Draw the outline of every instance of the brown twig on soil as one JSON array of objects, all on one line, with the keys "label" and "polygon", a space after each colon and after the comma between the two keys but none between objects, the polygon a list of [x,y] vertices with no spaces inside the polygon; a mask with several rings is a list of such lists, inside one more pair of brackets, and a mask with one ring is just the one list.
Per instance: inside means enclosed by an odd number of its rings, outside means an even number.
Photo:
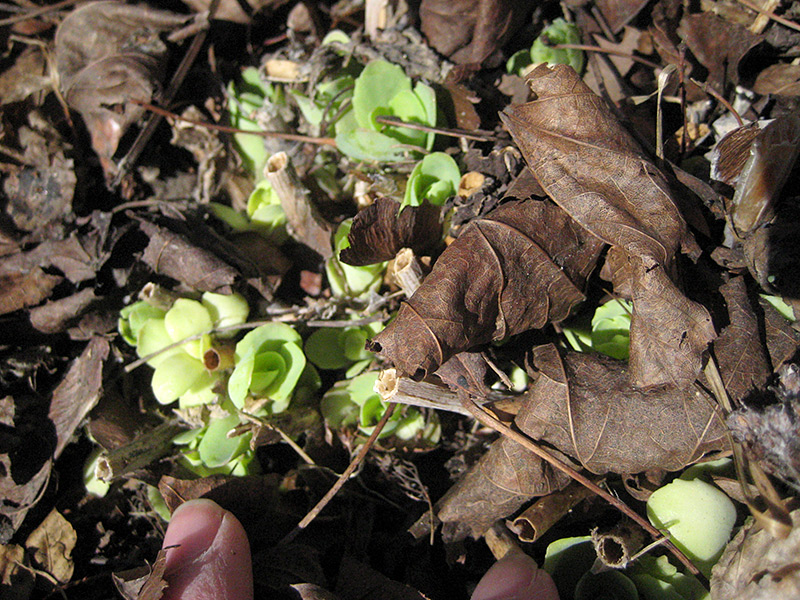
[{"label": "brown twig on soil", "polygon": [[690,77],[689,80],[700,88],[705,93],[709,94],[733,114],[740,128],[744,126],[744,122],[741,116],[727,100],[715,90],[709,86],[704,82],[697,81],[696,79]]},{"label": "brown twig on soil", "polygon": [[499,137],[490,132],[482,130],[476,130],[472,131],[456,128],[442,128],[429,126],[422,124],[404,121],[396,117],[382,116],[375,117],[376,122],[394,126],[427,132],[458,138],[463,138],[481,142],[490,141],[502,141]]},{"label": "brown twig on soil", "polygon": [[8,25],[36,18],[51,12],[54,12],[63,8],[82,2],[87,0],[62,0],[61,2],[43,7],[0,20],[0,26]]},{"label": "brown twig on soil", "polygon": [[646,66],[657,70],[663,68],[661,65],[640,57],[634,55],[624,51],[609,48],[605,48],[598,46],[579,44],[571,44],[563,43],[549,46],[554,49],[574,49],[623,57]]},{"label": "brown twig on soil", "polygon": [[365,443],[359,451],[357,455],[326,494],[306,515],[294,529],[281,540],[280,544],[287,544],[292,542],[318,515],[343,486],[355,470],[363,461],[369,451],[372,447],[394,411],[396,404],[390,403],[379,421]]},{"label": "brown twig on soil", "polygon": [[160,116],[181,121],[202,127],[207,129],[230,133],[253,135],[260,137],[267,137],[314,144],[323,145],[336,146],[335,139],[327,137],[316,137],[282,132],[270,131],[251,131],[184,117],[178,114],[152,104],[133,99],[129,101],[136,104]]},{"label": "brown twig on soil", "polygon": [[772,12],[767,11],[748,0],[736,0],[741,4],[760,14],[765,16],[786,27],[800,32],[800,25],[797,24],[789,20],[779,16]]},{"label": "brown twig on soil", "polygon": [[508,528],[515,533],[522,542],[535,542],[554,525],[573,509],[580,502],[592,495],[592,490],[573,481],[565,488],[542,497],[512,521],[507,523]]},{"label": "brown twig on soil", "polygon": [[[462,398],[462,405],[482,424],[496,431],[518,443],[558,470],[566,474],[591,490],[634,521],[646,531],[655,539],[665,539],[662,533],[619,499],[600,487],[594,482],[561,461],[533,442],[529,437],[501,422],[478,404],[473,397],[465,390]],[[708,583],[705,577],[693,563],[687,558],[683,552],[667,539],[664,544],[679,561],[707,587]]]}]

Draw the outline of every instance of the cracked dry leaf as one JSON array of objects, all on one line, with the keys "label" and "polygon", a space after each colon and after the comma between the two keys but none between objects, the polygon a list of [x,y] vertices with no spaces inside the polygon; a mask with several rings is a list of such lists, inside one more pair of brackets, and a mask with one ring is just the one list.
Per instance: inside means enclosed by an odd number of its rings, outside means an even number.
[{"label": "cracked dry leaf", "polygon": [[608,260],[616,293],[631,296],[634,306],[631,325],[630,376],[635,386],[650,387],[667,384],[686,389],[695,379],[701,366],[702,354],[715,335],[710,316],[704,307],[686,298],[673,281],[675,270],[674,258],[679,248],[694,253],[697,247],[672,196],[665,178],[616,119],[603,101],[586,86],[572,68],[565,65],[540,65],[527,78],[536,99],[527,104],[510,107],[501,117],[539,183],[551,198],[582,227],[612,246]]},{"label": "cracked dry leaf", "polygon": [[548,200],[508,201],[483,217],[472,221],[438,259],[430,273],[410,299],[402,304],[394,321],[368,344],[369,349],[392,362],[400,373],[421,379],[459,352],[493,340],[498,340],[566,318],[572,308],[584,299],[582,291],[587,276],[592,270],[603,247],[602,242],[579,226],[563,211]]},{"label": "cracked dry leaf", "polygon": [[74,568],[74,563],[72,559],[72,552],[77,541],[77,535],[72,525],[54,508],[45,519],[30,535],[26,541],[26,548],[33,552],[33,558],[38,568],[43,570],[60,583],[66,583],[71,579]]},{"label": "cracked dry leaf", "polygon": [[403,248],[411,248],[417,256],[429,255],[441,242],[440,208],[425,201],[421,206],[406,206],[398,213],[399,203],[389,198],[379,197],[375,202],[357,213],[353,220],[348,239],[350,246],[340,252],[340,261],[353,266],[362,266],[390,260]]},{"label": "cracked dry leaf", "polygon": [[143,5],[130,5],[119,2],[95,2],[85,4],[75,9],[62,21],[55,35],[55,51],[57,68],[64,97],[69,105],[81,114],[91,135],[93,148],[104,163],[106,170],[111,168],[110,160],[126,130],[144,114],[144,109],[129,100],[150,102],[160,89],[168,53],[166,46],[159,37],[160,33],[177,27],[187,21],[186,16],[153,9]]},{"label": "cracked dry leaf", "polygon": [[[551,344],[534,348],[531,361],[538,373],[514,422],[522,432],[549,448],[551,453],[569,463],[573,461],[594,474],[634,474],[653,469],[677,471],[706,454],[727,449],[726,426],[715,416],[713,399],[699,389],[683,391],[667,388],[645,391],[632,387],[628,381],[625,363],[597,354],[568,353],[562,358],[555,346]],[[530,498],[562,489],[571,479],[556,471],[522,446],[506,438],[493,442],[489,452],[439,501],[437,517],[445,523],[443,534],[459,540],[467,534],[480,535],[495,521],[515,511]]]}]

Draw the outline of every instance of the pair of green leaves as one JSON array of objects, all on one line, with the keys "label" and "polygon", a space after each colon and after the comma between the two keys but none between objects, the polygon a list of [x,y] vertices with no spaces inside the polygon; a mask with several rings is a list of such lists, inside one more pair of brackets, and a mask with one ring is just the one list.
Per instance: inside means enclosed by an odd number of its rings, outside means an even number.
[{"label": "pair of green leaves", "polygon": [[512,55],[507,64],[507,72],[523,76],[529,67],[540,63],[555,64],[565,64],[571,66],[576,72],[581,73],[585,63],[585,57],[582,50],[556,48],[552,47],[560,44],[581,44],[580,30],[573,24],[560,18],[553,21],[536,39],[530,49],[521,50]]}]

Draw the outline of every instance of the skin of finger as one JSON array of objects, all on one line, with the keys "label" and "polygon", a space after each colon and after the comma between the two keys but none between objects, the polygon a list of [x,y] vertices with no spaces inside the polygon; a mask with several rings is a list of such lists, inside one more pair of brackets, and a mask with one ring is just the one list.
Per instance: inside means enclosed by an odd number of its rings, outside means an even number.
[{"label": "skin of finger", "polygon": [[521,552],[512,552],[505,556],[493,565],[480,581],[471,596],[471,600],[559,600],[558,592],[552,579],[548,573],[538,568],[534,560]]},{"label": "skin of finger", "polygon": [[253,598],[253,581],[250,548],[244,529],[235,516],[210,500],[200,499],[184,503],[174,512],[165,536],[163,546],[167,551],[164,577],[169,586],[162,597],[166,600],[215,600],[240,599],[247,600]]}]

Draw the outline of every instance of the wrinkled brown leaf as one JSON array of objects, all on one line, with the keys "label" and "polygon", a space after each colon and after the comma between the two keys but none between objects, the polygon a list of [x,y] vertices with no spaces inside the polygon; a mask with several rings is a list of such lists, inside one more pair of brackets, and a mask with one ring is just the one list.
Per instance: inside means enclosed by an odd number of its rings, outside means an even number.
[{"label": "wrinkled brown leaf", "polygon": [[532,8],[531,4],[522,0],[422,0],[419,11],[421,29],[433,47],[442,54],[459,64],[481,63],[505,43],[525,21],[526,16]]},{"label": "wrinkled brown leaf", "polygon": [[596,0],[595,4],[603,16],[611,31],[617,33],[632,19],[636,16],[647,3],[647,0]]},{"label": "wrinkled brown leaf", "polygon": [[72,552],[77,541],[77,534],[71,524],[54,508],[45,519],[29,536],[26,541],[26,546],[33,554],[33,559],[37,567],[43,570],[52,576],[60,583],[66,583],[71,579],[74,568],[74,563],[72,559]]},{"label": "wrinkled brown leaf", "polygon": [[[254,14],[263,11],[268,8],[274,10],[287,2],[289,0],[221,0],[214,14],[215,19],[230,21],[243,24],[252,22]],[[208,11],[212,3],[212,0],[183,0],[189,7],[198,12]]]},{"label": "wrinkled brown leaf", "polygon": [[161,32],[176,28],[188,19],[184,16],[150,8],[145,5],[132,5],[110,1],[85,3],[71,12],[58,27],[55,38],[55,55],[62,91],[68,104],[81,114],[92,137],[92,146],[104,162],[106,169],[110,168],[110,160],[126,130],[144,114],[144,108],[129,101],[150,102],[159,91],[167,57],[167,46],[158,38]]},{"label": "wrinkled brown leaf", "polygon": [[791,513],[793,525],[790,535],[785,539],[776,539],[767,531],[759,527],[755,521],[747,522],[730,542],[712,571],[711,584],[711,596],[713,600],[726,600],[734,598],[738,600],[756,600],[797,598],[800,593],[800,567],[796,559],[800,553],[800,510],[796,510]]},{"label": "wrinkled brown leaf", "polygon": [[13,600],[29,600],[34,587],[35,578],[28,568],[29,564],[23,547],[15,544],[0,545],[0,594],[4,599]]},{"label": "wrinkled brown leaf", "polygon": [[733,402],[737,403],[753,391],[763,389],[771,373],[768,357],[762,343],[757,318],[750,304],[744,278],[737,276],[719,288],[727,304],[729,319],[729,323],[714,344],[715,355],[725,388]]},{"label": "wrinkled brown leaf", "polygon": [[[727,448],[726,427],[717,417],[712,399],[699,389],[683,391],[672,388],[644,391],[632,387],[628,381],[625,362],[594,354],[569,353],[562,358],[553,344],[534,348],[532,363],[537,370],[537,377],[515,419],[516,425],[531,438],[548,446],[555,455],[599,475],[608,473],[633,474],[653,469],[678,470],[707,454]],[[489,451],[443,498],[437,506],[437,517],[446,523],[442,533],[458,540],[467,534],[480,535],[496,520],[513,512],[533,496],[544,495],[563,488],[570,480],[515,442],[502,438],[492,445]]]},{"label": "wrinkled brown leaf", "polygon": [[30,310],[30,321],[34,328],[44,333],[57,333],[63,331],[85,311],[97,298],[93,289],[87,288],[65,298],[43,304]]},{"label": "wrinkled brown leaf", "polygon": [[781,365],[792,358],[800,347],[800,331],[793,328],[791,323],[764,299],[759,297],[759,304],[764,314],[764,325],[767,349],[772,367],[776,369]]},{"label": "wrinkled brown leaf", "polygon": [[127,600],[161,600],[163,592],[168,586],[163,577],[166,561],[166,550],[163,549],[159,551],[153,566],[143,566],[112,574],[112,578],[117,591]]},{"label": "wrinkled brown leaf", "polygon": [[678,31],[688,47],[699,61],[709,72],[706,82],[720,91],[724,90],[727,83],[731,82],[735,84],[739,82],[738,64],[749,51],[762,42],[763,36],[755,34],[745,27],[721,18],[710,11],[697,14],[685,15],[682,20]]},{"label": "wrinkled brown leaf", "polygon": [[774,94],[772,95],[795,96],[800,95],[800,65],[788,63],[781,63],[768,66],[758,75],[753,86],[753,91],[759,94],[765,95]]},{"label": "wrinkled brown leaf", "polygon": [[48,297],[56,286],[64,279],[60,276],[47,274],[41,268],[37,267],[25,272],[9,273],[0,264],[0,314],[4,314],[30,306],[38,304]]},{"label": "wrinkled brown leaf", "polygon": [[103,385],[102,379],[103,365],[109,354],[110,346],[107,339],[98,337],[90,341],[80,356],[73,362],[63,380],[54,391],[48,416],[54,424],[57,437],[57,443],[54,453],[55,458],[59,456],[81,422],[97,403],[102,393]]},{"label": "wrinkled brown leaf", "polygon": [[507,202],[482,218],[472,221],[440,257],[420,287],[408,301],[402,304],[396,319],[369,343],[370,349],[391,361],[401,373],[420,379],[431,373],[455,354],[482,343],[497,340],[565,318],[576,304],[583,300],[582,288],[602,249],[602,243],[573,222],[563,211],[548,201],[528,200]]},{"label": "wrinkled brown leaf", "polygon": [[14,61],[12,66],[0,73],[0,106],[22,101],[31,94],[45,89],[51,85],[51,78],[48,76],[43,48],[32,45],[26,48]]},{"label": "wrinkled brown leaf", "polygon": [[780,203],[775,209],[775,214],[768,226],[757,228],[746,237],[742,245],[748,269],[764,290],[771,294],[796,299],[800,298],[800,278],[796,277],[800,270],[800,245],[796,244],[800,236],[800,208],[792,203]]},{"label": "wrinkled brown leaf", "polygon": [[537,179],[550,197],[587,231],[613,246],[609,258],[616,293],[633,298],[634,306],[631,329],[630,375],[635,385],[645,387],[669,384],[685,388],[693,382],[701,366],[701,355],[715,335],[709,314],[704,307],[687,299],[673,283],[674,255],[680,247],[695,253],[696,248],[664,177],[642,152],[634,140],[616,120],[602,100],[590,91],[571,67],[541,65],[527,78],[537,99],[527,104],[512,107],[501,116]]},{"label": "wrinkled brown leaf", "polygon": [[348,238],[350,246],[340,253],[340,260],[348,265],[361,266],[390,260],[403,248],[411,248],[417,256],[429,255],[441,242],[440,208],[426,202],[420,207],[405,206],[398,216],[399,203],[385,197],[379,197],[373,204],[360,211],[354,218]]}]

